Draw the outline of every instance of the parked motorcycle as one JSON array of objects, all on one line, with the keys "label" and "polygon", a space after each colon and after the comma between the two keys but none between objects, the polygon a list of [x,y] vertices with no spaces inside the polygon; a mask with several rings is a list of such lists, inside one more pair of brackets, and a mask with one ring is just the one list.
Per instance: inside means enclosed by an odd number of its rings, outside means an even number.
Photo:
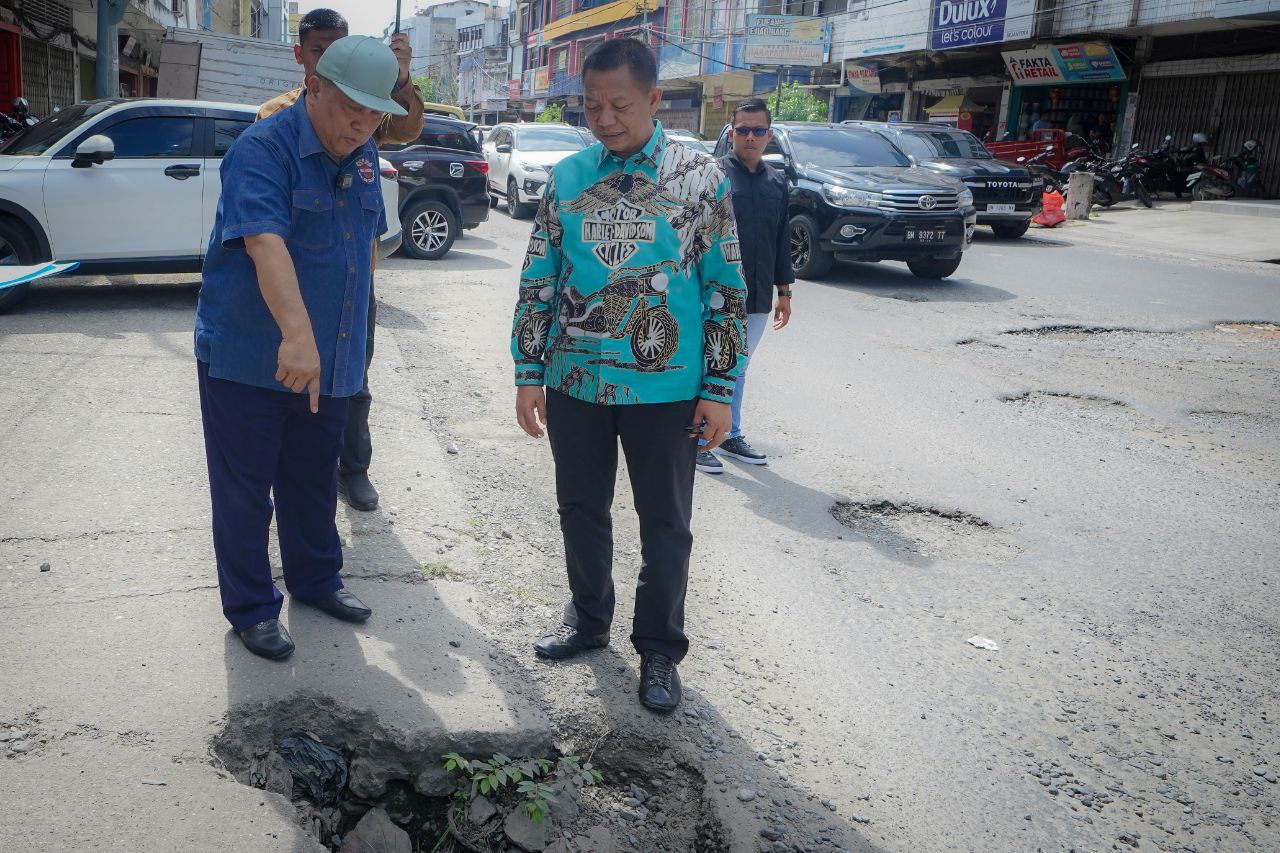
[{"label": "parked motorcycle", "polygon": [[1035,177],[1040,178],[1044,185],[1044,192],[1065,192],[1065,182],[1060,172],[1048,164],[1047,159],[1055,150],[1054,145],[1049,145],[1042,153],[1029,158],[1025,156],[1018,157],[1016,162],[1026,168]]},{"label": "parked motorcycle", "polygon": [[1122,202],[1136,199],[1146,207],[1153,208],[1153,199],[1145,181],[1146,160],[1138,153],[1139,146],[1134,145],[1127,156],[1118,160],[1106,159],[1095,146],[1090,145],[1087,153],[1064,166],[1062,171],[1065,184],[1071,174],[1078,171],[1087,171],[1093,174],[1092,200],[1094,205],[1106,208]]},{"label": "parked motorcycle", "polygon": [[1247,197],[1261,197],[1262,185],[1257,173],[1260,148],[1255,140],[1245,140],[1240,152],[1232,157],[1215,156],[1198,171],[1189,176],[1187,183],[1194,200],[1200,201],[1229,199],[1238,194]]},{"label": "parked motorcycle", "polygon": [[7,139],[38,123],[38,119],[30,114],[29,102],[24,97],[18,97],[11,104],[11,115],[0,113],[0,139]]}]

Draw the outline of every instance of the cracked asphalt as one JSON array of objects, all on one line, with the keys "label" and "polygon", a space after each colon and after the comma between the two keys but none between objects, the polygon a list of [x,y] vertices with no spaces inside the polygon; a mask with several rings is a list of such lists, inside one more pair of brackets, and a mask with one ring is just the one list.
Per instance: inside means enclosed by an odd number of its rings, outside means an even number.
[{"label": "cracked asphalt", "polygon": [[[286,802],[235,783],[208,754],[231,706],[263,708],[307,693],[327,695],[421,741],[569,748],[595,742],[665,744],[696,760],[731,850],[1273,850],[1280,847],[1277,566],[1280,553],[1280,340],[1249,324],[1280,321],[1280,270],[1270,265],[1126,251],[1054,231],[1007,243],[983,233],[950,282],[922,283],[897,264],[840,266],[822,282],[798,282],[793,325],[764,339],[747,388],[747,436],[772,462],[699,479],[687,624],[694,646],[682,672],[693,696],[678,716],[655,719],[635,707],[635,660],[624,641],[584,661],[551,666],[534,660],[528,642],[555,622],[566,592],[548,448],[516,430],[506,338],[528,226],[499,211],[437,264],[393,258],[378,273],[380,335],[373,377],[374,478],[384,494],[378,513],[339,512],[350,586],[378,611],[367,629],[342,628],[297,606],[285,610],[300,653],[283,668],[249,658],[228,635],[217,609],[190,337],[196,285],[189,278],[77,279],[41,285],[18,313],[0,317],[0,455],[7,467],[0,493],[0,738],[3,850],[313,850]],[[625,485],[616,499],[618,638],[629,620],[639,540]],[[1000,650],[976,649],[969,637],[990,638]]]}]

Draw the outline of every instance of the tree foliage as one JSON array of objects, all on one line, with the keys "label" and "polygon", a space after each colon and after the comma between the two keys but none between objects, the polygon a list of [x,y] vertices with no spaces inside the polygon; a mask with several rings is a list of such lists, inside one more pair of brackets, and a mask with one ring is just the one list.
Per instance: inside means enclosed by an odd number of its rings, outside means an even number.
[{"label": "tree foliage", "polygon": [[780,103],[774,107],[778,100],[776,96],[769,98],[774,121],[806,121],[823,122],[828,120],[828,104],[813,95],[810,90],[801,88],[796,82],[783,84]]},{"label": "tree foliage", "polygon": [[536,117],[536,122],[553,123],[563,122],[564,118],[564,108],[562,104],[556,103],[552,103],[547,105],[546,109]]}]

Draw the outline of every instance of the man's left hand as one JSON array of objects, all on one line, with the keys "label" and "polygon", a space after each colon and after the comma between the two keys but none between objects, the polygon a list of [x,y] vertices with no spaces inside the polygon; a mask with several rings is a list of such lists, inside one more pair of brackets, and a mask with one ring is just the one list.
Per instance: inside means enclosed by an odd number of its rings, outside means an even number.
[{"label": "man's left hand", "polygon": [[399,64],[400,74],[397,83],[397,88],[402,87],[409,82],[410,66],[412,58],[412,50],[407,33],[399,32],[391,36],[390,47]]},{"label": "man's left hand", "polygon": [[791,297],[787,296],[779,296],[775,304],[773,314],[774,316],[773,329],[778,330],[786,326],[789,322],[791,315]]},{"label": "man's left hand", "polygon": [[705,424],[701,433],[694,432],[689,436],[694,439],[701,439],[707,443],[698,449],[708,452],[716,448],[724,441],[732,427],[732,412],[730,404],[704,399],[700,399],[695,410],[693,421],[694,425]]}]

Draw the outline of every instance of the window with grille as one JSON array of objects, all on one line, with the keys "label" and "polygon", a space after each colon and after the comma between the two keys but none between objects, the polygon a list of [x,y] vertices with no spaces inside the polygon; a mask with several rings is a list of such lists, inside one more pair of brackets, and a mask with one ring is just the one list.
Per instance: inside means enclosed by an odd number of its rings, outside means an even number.
[{"label": "window with grille", "polygon": [[250,7],[250,36],[254,38],[262,39],[266,37],[267,26],[266,23],[266,12],[260,0],[252,0]]}]

